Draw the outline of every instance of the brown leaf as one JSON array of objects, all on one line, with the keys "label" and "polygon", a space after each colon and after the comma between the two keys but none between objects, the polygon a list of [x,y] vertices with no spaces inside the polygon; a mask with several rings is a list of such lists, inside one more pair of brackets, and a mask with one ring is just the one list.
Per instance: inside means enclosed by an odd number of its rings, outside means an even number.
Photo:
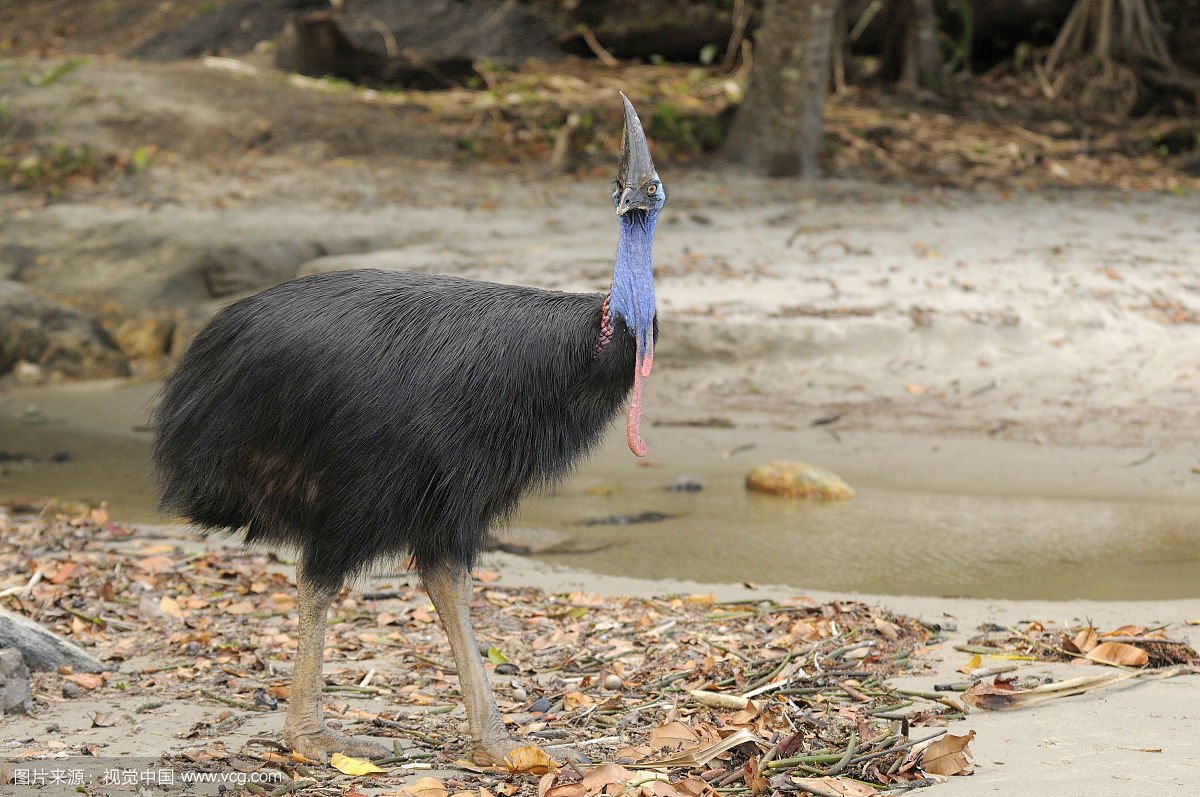
[{"label": "brown leaf", "polygon": [[653,728],[649,733],[648,744],[655,749],[677,749],[681,747],[693,746],[699,743],[700,738],[691,728],[681,722],[675,721]]},{"label": "brown leaf", "polygon": [[538,793],[539,797],[545,797],[546,792],[551,788],[556,778],[556,774],[552,772],[548,772],[539,779],[538,786]]},{"label": "brown leaf", "polygon": [[1149,660],[1148,654],[1142,649],[1130,644],[1115,642],[1103,642],[1086,654],[1089,659],[1102,663],[1124,666],[1145,666]]},{"label": "brown leaf", "polygon": [[969,744],[976,734],[973,730],[962,736],[946,734],[935,740],[923,750],[919,764],[922,770],[930,774],[946,776],[964,774],[971,768]]},{"label": "brown leaf", "polygon": [[608,763],[585,770],[581,783],[589,794],[598,794],[609,784],[616,783],[625,784],[634,779],[635,773],[615,763]]},{"label": "brown leaf", "polygon": [[400,788],[398,794],[404,797],[448,797],[448,790],[442,781],[434,777],[426,776],[412,784],[407,785]]},{"label": "brown leaf", "polygon": [[163,596],[156,608],[165,615],[174,617],[179,619],[183,619],[183,612],[178,602],[173,598],[169,596]]},{"label": "brown leaf", "polygon": [[232,604],[225,608],[226,613],[234,615],[247,615],[255,612],[255,608],[254,604],[247,600],[243,600]]},{"label": "brown leaf", "polygon": [[585,797],[585,788],[581,782],[572,782],[551,787],[542,797]]},{"label": "brown leaf", "polygon": [[1078,632],[1072,641],[1077,652],[1085,654],[1097,646],[1098,642],[1096,630],[1091,626],[1088,627]]},{"label": "brown leaf", "polygon": [[150,573],[154,573],[171,570],[174,566],[174,562],[165,556],[159,555],[136,560],[134,564],[139,568]]},{"label": "brown leaf", "polygon": [[560,766],[559,762],[550,757],[544,750],[535,746],[525,746],[509,751],[502,766],[506,771],[515,773],[520,772],[526,772],[534,774],[544,774]]},{"label": "brown leaf", "polygon": [[792,782],[803,787],[810,787],[828,794],[841,795],[845,797],[867,797],[878,794],[878,790],[866,784],[840,777],[830,777],[810,777],[806,778],[792,777]]},{"label": "brown leaf", "polygon": [[87,690],[92,690],[98,688],[103,685],[104,679],[98,674],[87,673],[66,674],[64,678]]}]

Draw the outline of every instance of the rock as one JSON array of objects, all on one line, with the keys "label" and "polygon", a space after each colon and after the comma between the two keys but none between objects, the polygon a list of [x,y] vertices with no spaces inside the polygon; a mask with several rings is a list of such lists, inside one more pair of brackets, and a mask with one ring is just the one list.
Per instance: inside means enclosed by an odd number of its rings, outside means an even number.
[{"label": "rock", "polygon": [[135,359],[152,359],[160,357],[171,352],[176,328],[176,321],[168,315],[161,314],[125,320],[113,330],[112,336],[121,350],[127,357]]},{"label": "rock", "polygon": [[26,617],[0,608],[0,649],[11,650],[19,653],[27,666],[35,670],[54,670],[64,666],[72,666],[76,672],[97,673],[112,669],[74,644]]},{"label": "rock", "polygon": [[604,677],[603,686],[606,690],[615,691],[622,689],[623,683],[620,677],[614,674],[610,674]]},{"label": "rock", "polygon": [[20,651],[12,648],[0,649],[0,714],[28,714],[32,707],[29,679],[29,670],[25,663]]},{"label": "rock", "polygon": [[0,280],[0,375],[16,368],[18,378],[23,382],[36,384],[56,378],[97,378],[127,376],[129,372],[128,362],[111,337],[97,322],[75,311],[60,306],[40,296],[18,282]]},{"label": "rock", "polygon": [[667,491],[678,492],[697,492],[703,490],[703,484],[700,479],[684,475],[677,478],[674,482],[667,487]]},{"label": "rock", "polygon": [[485,544],[485,550],[496,550],[521,555],[530,555],[564,551],[570,546],[571,537],[561,532],[539,528],[505,528],[494,531]]},{"label": "rock", "polygon": [[755,467],[746,476],[746,488],[750,490],[788,497],[822,501],[837,501],[852,498],[855,492],[838,476],[830,471],[803,462],[775,460]]}]

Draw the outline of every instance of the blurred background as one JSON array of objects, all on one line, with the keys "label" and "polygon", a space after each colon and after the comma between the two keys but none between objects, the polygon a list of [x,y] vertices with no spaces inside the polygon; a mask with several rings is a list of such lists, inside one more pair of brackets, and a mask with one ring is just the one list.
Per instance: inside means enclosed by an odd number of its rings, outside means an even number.
[{"label": "blurred background", "polygon": [[[526,0],[0,0],[0,513],[80,515],[100,506],[121,522],[170,523],[155,512],[147,416],[160,382],[200,327],[225,304],[297,275],[357,267],[419,270],[567,290],[603,290],[610,279],[617,232],[609,194],[621,137],[620,89],[639,108],[669,199],[654,246],[661,339],[645,398],[647,461],[634,461],[618,429],[570,481],[528,503],[498,546],[599,572],[880,593],[1055,598],[1195,598],[1200,570],[1200,10],[1198,0],[730,0]],[[773,459],[833,468],[856,492],[848,501],[798,500],[746,489],[747,472]]]}]

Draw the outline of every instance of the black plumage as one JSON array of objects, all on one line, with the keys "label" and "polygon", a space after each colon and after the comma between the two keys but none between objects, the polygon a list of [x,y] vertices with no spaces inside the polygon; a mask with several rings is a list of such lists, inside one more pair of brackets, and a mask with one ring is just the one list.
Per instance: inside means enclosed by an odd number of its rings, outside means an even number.
[{"label": "black plumage", "polygon": [[523,492],[561,476],[573,460],[593,446],[621,406],[633,383],[635,344],[620,320],[611,342],[594,355],[604,296],[600,294],[572,294],[418,273],[359,270],[325,274],[289,281],[227,307],[202,331],[167,382],[156,415],[155,460],[163,481],[161,508],[210,529],[244,529],[245,540],[298,548],[308,577],[335,587],[379,558],[412,554],[420,569],[451,563],[470,566],[481,548],[483,533],[515,507]]}]

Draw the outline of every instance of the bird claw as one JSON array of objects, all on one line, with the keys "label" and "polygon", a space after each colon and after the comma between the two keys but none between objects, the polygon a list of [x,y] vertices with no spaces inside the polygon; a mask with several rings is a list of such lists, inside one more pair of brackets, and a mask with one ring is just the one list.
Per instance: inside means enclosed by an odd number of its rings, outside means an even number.
[{"label": "bird claw", "polygon": [[324,763],[328,763],[332,754],[337,753],[359,759],[377,759],[387,757],[393,754],[392,750],[377,742],[367,739],[359,739],[328,728],[316,732],[300,735],[285,735],[285,741],[291,750],[309,759]]},{"label": "bird claw", "polygon": [[515,736],[505,735],[496,738],[473,741],[470,748],[473,762],[477,765],[503,767],[511,752],[517,749],[530,746],[530,742]]}]

